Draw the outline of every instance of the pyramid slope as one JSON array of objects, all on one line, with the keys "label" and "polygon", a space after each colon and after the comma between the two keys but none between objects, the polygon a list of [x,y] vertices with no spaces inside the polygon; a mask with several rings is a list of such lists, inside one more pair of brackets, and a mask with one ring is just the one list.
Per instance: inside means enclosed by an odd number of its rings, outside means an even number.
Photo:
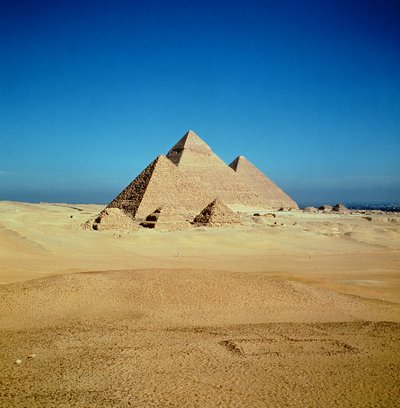
[{"label": "pyramid slope", "polygon": [[236,214],[219,199],[217,198],[212,202],[205,207],[194,219],[194,224],[197,225],[218,226],[236,224],[241,224],[241,218]]},{"label": "pyramid slope", "polygon": [[266,201],[271,208],[289,208],[298,209],[297,203],[292,199],[280,188],[267,177],[256,167],[243,156],[238,156],[229,166],[238,174],[247,185]]},{"label": "pyramid slope", "polygon": [[256,193],[249,188],[245,183],[224,161],[220,159],[202,139],[192,131],[188,131],[166,155],[182,172],[202,189],[212,193],[215,197],[219,197],[229,206],[239,204],[250,209],[267,209],[268,207],[263,199]]},{"label": "pyramid slope", "polygon": [[168,159],[164,156],[160,155],[151,163],[106,207],[109,208],[119,208],[128,213],[132,218],[141,219],[153,212],[155,208],[166,206],[178,214],[184,214],[189,217],[193,214],[197,213],[210,199],[209,195],[202,191],[193,183]]}]

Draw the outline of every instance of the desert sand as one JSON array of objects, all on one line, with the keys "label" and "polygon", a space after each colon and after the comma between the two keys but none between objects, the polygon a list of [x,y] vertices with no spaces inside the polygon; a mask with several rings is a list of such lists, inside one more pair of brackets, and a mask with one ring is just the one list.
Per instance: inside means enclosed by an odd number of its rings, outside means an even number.
[{"label": "desert sand", "polygon": [[292,211],[248,217],[243,225],[221,228],[200,227],[171,232],[145,229],[128,232],[84,230],[81,225],[105,208],[97,205],[32,204],[2,201],[0,207],[0,405],[4,407],[290,407],[399,407],[400,364],[400,217],[395,214],[329,214]]}]

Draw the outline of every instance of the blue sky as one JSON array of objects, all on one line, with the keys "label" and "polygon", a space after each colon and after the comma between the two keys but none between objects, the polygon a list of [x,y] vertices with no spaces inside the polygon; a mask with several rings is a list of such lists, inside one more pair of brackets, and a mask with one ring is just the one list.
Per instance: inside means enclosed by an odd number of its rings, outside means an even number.
[{"label": "blue sky", "polygon": [[396,1],[199,1],[55,1],[0,1],[0,199],[33,201],[108,202],[160,153],[165,153],[189,129],[194,129],[227,164],[240,154],[244,155],[300,203],[347,202],[400,202],[400,3]]}]

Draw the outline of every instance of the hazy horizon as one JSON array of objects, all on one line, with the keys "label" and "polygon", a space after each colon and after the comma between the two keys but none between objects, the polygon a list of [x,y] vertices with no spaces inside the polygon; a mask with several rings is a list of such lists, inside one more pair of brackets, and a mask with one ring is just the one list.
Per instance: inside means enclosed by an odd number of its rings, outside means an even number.
[{"label": "hazy horizon", "polygon": [[0,132],[2,139],[0,154],[0,199],[33,202],[107,203],[140,173],[157,155],[165,153],[191,128],[228,164],[238,155],[244,155],[301,205],[305,203],[400,203],[400,4],[395,1],[280,1],[222,1],[218,2],[172,1],[71,1],[1,1]]}]

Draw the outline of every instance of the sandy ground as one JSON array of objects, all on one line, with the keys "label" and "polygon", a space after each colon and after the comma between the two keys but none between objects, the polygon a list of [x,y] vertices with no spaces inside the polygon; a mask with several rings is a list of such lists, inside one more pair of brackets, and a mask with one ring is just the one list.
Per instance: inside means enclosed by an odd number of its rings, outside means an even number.
[{"label": "sandy ground", "polygon": [[132,233],[99,232],[80,229],[80,225],[103,208],[95,205],[39,204],[0,202],[0,407],[217,407],[399,407],[400,376],[400,217],[393,215],[373,215],[369,221],[360,214],[305,214],[298,212],[276,212],[276,218],[261,215],[241,228],[210,229],[205,227],[175,232],[143,230]]}]

